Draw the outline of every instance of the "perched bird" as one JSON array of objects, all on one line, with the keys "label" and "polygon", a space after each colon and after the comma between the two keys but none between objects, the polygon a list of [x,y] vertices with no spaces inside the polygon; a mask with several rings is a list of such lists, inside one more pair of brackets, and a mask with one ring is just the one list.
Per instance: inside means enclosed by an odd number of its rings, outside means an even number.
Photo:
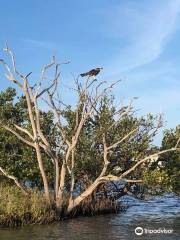
[{"label": "perched bird", "polygon": [[98,73],[99,75],[100,70],[104,68],[101,67],[100,68],[96,68],[89,71],[85,73],[80,74],[81,77],[86,77],[84,76],[92,77],[97,75]]}]

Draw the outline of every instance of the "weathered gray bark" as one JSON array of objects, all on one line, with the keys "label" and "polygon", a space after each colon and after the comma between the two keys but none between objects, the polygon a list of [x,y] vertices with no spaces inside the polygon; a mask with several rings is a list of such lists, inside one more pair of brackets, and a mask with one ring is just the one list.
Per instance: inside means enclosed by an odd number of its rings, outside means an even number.
[{"label": "weathered gray bark", "polygon": [[43,181],[44,189],[45,197],[48,204],[50,204],[50,198],[49,189],[47,177],[44,169],[44,165],[42,159],[41,151],[38,143],[35,143],[35,146],[37,158],[40,171]]},{"label": "weathered gray bark", "polygon": [[63,208],[64,200],[64,193],[65,183],[66,169],[65,165],[63,162],[61,169],[60,178],[60,182],[57,196],[56,201],[56,206],[59,213],[61,213]]}]

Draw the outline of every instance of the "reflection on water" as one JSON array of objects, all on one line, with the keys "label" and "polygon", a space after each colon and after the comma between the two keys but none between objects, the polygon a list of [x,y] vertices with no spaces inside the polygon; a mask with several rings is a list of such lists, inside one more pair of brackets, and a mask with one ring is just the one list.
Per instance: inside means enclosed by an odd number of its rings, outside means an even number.
[{"label": "reflection on water", "polygon": [[[180,239],[180,198],[167,194],[162,197],[157,197],[154,199],[145,202],[128,197],[124,198],[124,202],[130,206],[127,211],[116,215],[108,215],[92,217],[83,217],[65,221],[47,226],[28,226],[15,229],[0,229],[0,240],[71,240],[97,240],[111,240],[115,239],[122,240],[146,239],[161,240],[176,240]],[[134,231],[137,226],[151,230],[160,228],[173,229],[173,234],[143,234],[140,236],[135,235]]]}]

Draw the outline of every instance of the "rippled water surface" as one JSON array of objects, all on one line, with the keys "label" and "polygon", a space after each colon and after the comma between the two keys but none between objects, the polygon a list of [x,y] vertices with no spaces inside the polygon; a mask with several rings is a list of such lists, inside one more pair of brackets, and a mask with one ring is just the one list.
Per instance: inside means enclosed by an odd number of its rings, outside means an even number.
[{"label": "rippled water surface", "polygon": [[[123,201],[130,206],[127,211],[116,215],[108,215],[92,217],[83,217],[65,221],[51,225],[41,226],[28,226],[15,229],[0,229],[0,240],[53,240],[57,239],[62,240],[110,240],[116,239],[125,240],[143,239],[144,240],[148,239],[157,240],[161,239],[164,240],[180,240],[180,198],[167,194],[162,197],[156,197],[155,199],[147,201],[142,201],[127,197]],[[157,230],[160,229],[173,230],[173,233],[145,233],[145,231]],[[135,227],[142,227],[144,232],[140,237],[135,234]]]}]

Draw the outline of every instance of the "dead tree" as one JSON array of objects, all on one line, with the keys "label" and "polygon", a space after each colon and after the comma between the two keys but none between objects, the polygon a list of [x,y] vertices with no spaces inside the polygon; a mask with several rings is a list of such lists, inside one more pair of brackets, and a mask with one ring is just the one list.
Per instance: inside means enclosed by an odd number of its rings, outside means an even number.
[{"label": "dead tree", "polygon": [[[58,98],[57,92],[59,88],[58,85],[60,74],[59,68],[62,65],[57,63],[55,57],[53,57],[52,61],[43,68],[40,80],[36,83],[36,87],[32,88],[29,82],[29,77],[31,73],[24,75],[17,70],[15,58],[13,53],[6,45],[5,52],[10,56],[12,63],[12,69],[3,59],[1,62],[5,68],[6,72],[6,78],[17,86],[25,96],[29,118],[31,126],[31,131],[23,127],[15,125],[12,128],[4,123],[0,123],[2,127],[13,134],[24,143],[35,149],[39,168],[43,182],[45,196],[47,203],[50,203],[50,190],[44,166],[42,151],[45,152],[54,166],[55,172],[55,189],[54,200],[56,203],[57,210],[61,213],[62,209],[65,208],[67,213],[69,213],[81,203],[86,198],[91,195],[96,188],[102,183],[119,181],[126,178],[126,182],[142,182],[142,179],[127,179],[130,174],[144,163],[155,157],[167,152],[175,151],[179,150],[178,146],[179,140],[174,148],[161,151],[149,155],[142,159],[138,159],[133,166],[123,173],[119,175],[113,175],[108,173],[108,168],[110,163],[109,158],[110,152],[114,151],[116,147],[127,141],[134,136],[135,136],[138,130],[137,128],[131,129],[123,138],[109,144],[107,144],[106,137],[106,132],[102,133],[103,156],[102,161],[103,167],[98,177],[82,192],[77,197],[72,197],[75,190],[76,175],[75,177],[75,157],[77,144],[82,130],[86,122],[96,114],[98,114],[98,108],[101,101],[105,94],[112,89],[117,82],[113,83],[106,87],[104,85],[106,82],[97,83],[97,80],[89,77],[82,83],[80,83],[78,77],[75,81],[75,87],[74,89],[77,94],[77,103],[74,110],[75,114],[75,125],[73,130],[71,136],[68,136],[64,126],[62,103]],[[47,138],[44,134],[40,123],[41,113],[39,105],[39,100],[44,98],[49,108],[54,112],[54,120],[60,135],[60,141],[56,143],[56,147],[51,145]],[[120,119],[132,112],[133,109],[131,100],[129,104],[126,108],[121,107],[116,113]],[[42,84],[46,79],[46,71],[53,68],[55,71],[53,79],[50,84],[42,89]],[[24,191],[24,189],[13,176],[9,176],[4,169],[4,174],[8,177],[12,178],[19,187]],[[69,177],[70,181],[70,191],[67,195],[66,188],[66,177]],[[59,152],[63,152],[63,160],[60,156]],[[106,130],[109,132],[115,123]],[[45,98],[44,95],[49,96]]]}]

